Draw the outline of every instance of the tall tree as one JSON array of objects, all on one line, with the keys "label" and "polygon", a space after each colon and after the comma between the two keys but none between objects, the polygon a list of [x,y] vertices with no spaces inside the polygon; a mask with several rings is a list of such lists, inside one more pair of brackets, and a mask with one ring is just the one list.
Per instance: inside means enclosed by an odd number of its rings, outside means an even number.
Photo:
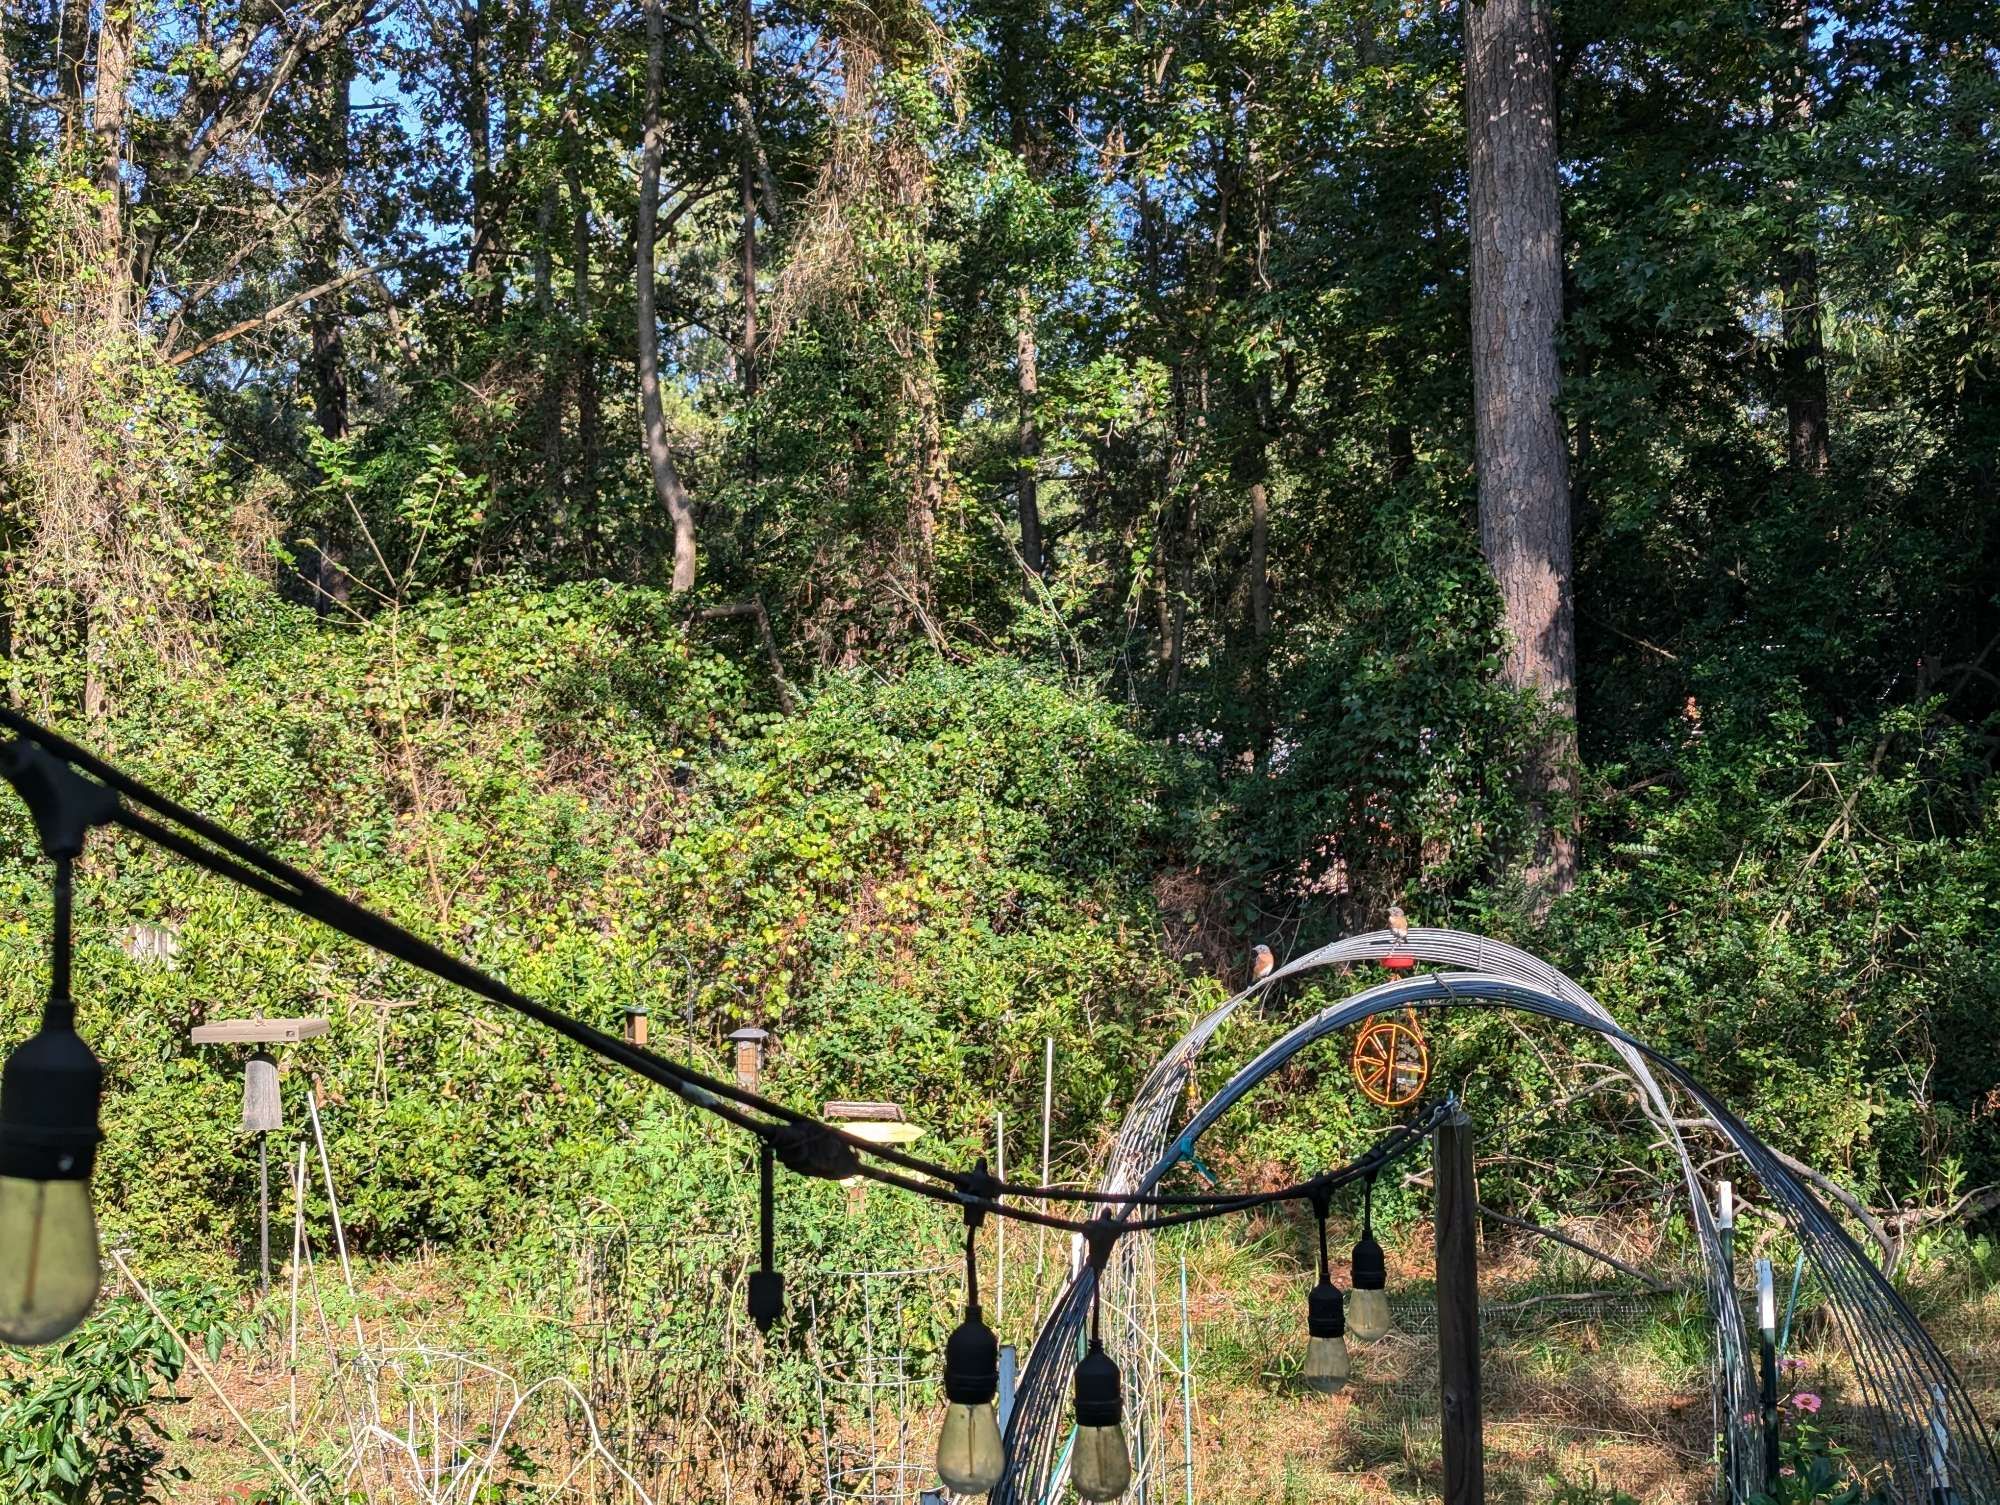
[{"label": "tall tree", "polygon": [[1568,458],[1560,415],[1558,337],[1562,316],[1562,232],[1551,10],[1546,0],[1471,0],[1462,7],[1466,68],[1474,431],[1481,544],[1499,589],[1508,639],[1504,670],[1509,683],[1540,695],[1553,721],[1524,775],[1540,833],[1526,873],[1532,889],[1561,891],[1573,884],[1577,863],[1573,833],[1553,808],[1570,791],[1575,745],[1576,664]]},{"label": "tall tree", "polygon": [[666,427],[660,384],[660,346],[656,291],[656,247],[660,216],[660,187],[662,144],[661,102],[665,44],[665,21],[660,0],[646,0],[647,54],[640,183],[636,216],[636,291],[637,347],[644,445],[658,500],[669,515],[673,534],[672,590],[677,594],[692,590],[696,577],[696,544],[692,502],[673,455]]},{"label": "tall tree", "polygon": [[[1831,465],[1828,380],[1824,344],[1814,206],[1810,186],[1795,175],[1781,185],[1785,245],[1780,249],[1781,275],[1782,388],[1786,412],[1788,465],[1796,473],[1823,474]],[[1774,99],[1778,133],[1791,138],[1792,155],[1813,125],[1815,112],[1810,39],[1811,18],[1806,0],[1782,0],[1778,8],[1780,75]]]},{"label": "tall tree", "polygon": [[[306,233],[303,279],[312,287],[328,289],[313,299],[308,326],[310,394],[315,428],[327,441],[346,438],[350,419],[345,340],[347,290],[337,282],[347,232],[345,205],[354,64],[351,50],[342,43],[315,52],[303,73],[312,116],[306,146],[307,190],[317,196]],[[348,599],[348,578],[333,539],[323,536],[315,541],[313,600],[319,612]]]},{"label": "tall tree", "polygon": [[759,29],[752,0],[739,0],[737,16],[741,86],[734,100],[738,115],[738,175],[740,230],[739,248],[742,315],[738,358],[741,365],[741,380],[745,397],[755,396],[758,336],[757,157],[755,122],[751,113],[755,96],[754,73]]},{"label": "tall tree", "polygon": [[121,320],[128,303],[123,204],[123,170],[136,23],[136,0],[107,0],[99,27],[92,118],[103,268],[108,314]]},{"label": "tall tree", "polygon": [[[1040,495],[1040,474],[1043,446],[1040,424],[1039,359],[1037,315],[1033,290],[1024,280],[1014,293],[1017,398],[1016,402],[1015,473],[1016,503],[1022,561],[1036,575],[1048,573]],[[1014,0],[1002,12],[1000,65],[1004,71],[1005,109],[1011,148],[1029,182],[1037,181],[1047,169],[1049,146],[1043,122],[1038,118],[1033,91],[1043,76],[1050,18],[1046,7],[1031,0]]]}]

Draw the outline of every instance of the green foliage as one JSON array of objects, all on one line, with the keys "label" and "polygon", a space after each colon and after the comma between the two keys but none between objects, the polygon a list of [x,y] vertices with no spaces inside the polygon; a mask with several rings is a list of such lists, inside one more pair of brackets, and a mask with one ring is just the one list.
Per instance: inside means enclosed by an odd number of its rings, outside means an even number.
[{"label": "green foliage", "polygon": [[1574,1480],[1552,1474],[1545,1482],[1546,1498],[1550,1505],[1638,1505],[1635,1497],[1593,1476],[1586,1480]]},{"label": "green foliage", "polygon": [[1887,1489],[1857,1475],[1852,1459],[1819,1421],[1820,1397],[1810,1392],[1796,1391],[1781,1402],[1780,1465],[1778,1475],[1769,1488],[1752,1496],[1753,1505],[1870,1505],[1888,1498]]},{"label": "green foliage", "polygon": [[[690,646],[652,593],[573,589],[541,594],[498,590],[382,616],[357,633],[296,635],[300,613],[272,602],[227,624],[215,684],[175,680],[128,691],[105,745],[145,776],[555,1004],[612,1029],[626,1003],[645,1004],[669,1049],[720,1066],[724,1033],[753,1020],[777,1034],[771,1086],[805,1108],[838,1096],[895,1098],[953,1155],[984,1139],[996,1106],[1025,1123],[1039,1104],[1033,1065],[1045,1034],[1061,1044],[1063,1124],[1092,1125],[1125,1094],[1185,1013],[1187,979],[1151,957],[1149,871],[1174,837],[1176,773],[1112,708],[1000,661],[915,673],[892,686],[830,679],[795,718],[768,719],[728,664]],[[193,1023],[255,1012],[330,1015],[333,1031],[285,1056],[293,1118],[307,1076],[321,1083],[349,1237],[366,1251],[455,1243],[533,1224],[522,1184],[569,1202],[595,1183],[597,1157],[638,1123],[684,1111],[590,1065],[546,1036],[145,852],[84,865],[78,992],[112,1081],[100,1178],[113,1225],[151,1250],[178,1248],[202,1258],[247,1247],[250,1161],[234,1137],[239,1061],[186,1043]],[[25,860],[4,872],[16,922],[0,938],[12,962],[7,1007],[21,1029],[39,991],[43,875]],[[117,942],[137,924],[172,926],[182,951],[171,969],[128,958]]]},{"label": "green foliage", "polygon": [[[146,1505],[175,1497],[160,1491],[165,1435],[151,1411],[180,1376],[185,1362],[179,1340],[137,1299],[127,1296],[111,1301],[57,1348],[0,1366],[0,1492],[23,1505]],[[157,1297],[176,1329],[206,1348],[212,1363],[228,1341],[249,1342],[253,1331],[229,1316],[215,1294],[189,1291]],[[176,1468],[163,1477],[185,1481],[187,1472]]]}]

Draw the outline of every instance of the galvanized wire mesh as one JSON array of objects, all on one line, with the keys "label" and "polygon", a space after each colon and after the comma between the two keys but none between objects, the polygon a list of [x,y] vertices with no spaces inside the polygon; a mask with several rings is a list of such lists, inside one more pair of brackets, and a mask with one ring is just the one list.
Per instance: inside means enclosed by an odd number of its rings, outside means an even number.
[{"label": "galvanized wire mesh", "polygon": [[[959,1273],[954,1265],[849,1272],[816,1279],[806,1297],[815,1364],[824,1505],[919,1505],[935,1479],[936,1359],[943,1337],[942,1325],[958,1294]],[[822,1307],[832,1302],[847,1308],[846,1331],[837,1343],[822,1319]]]}]

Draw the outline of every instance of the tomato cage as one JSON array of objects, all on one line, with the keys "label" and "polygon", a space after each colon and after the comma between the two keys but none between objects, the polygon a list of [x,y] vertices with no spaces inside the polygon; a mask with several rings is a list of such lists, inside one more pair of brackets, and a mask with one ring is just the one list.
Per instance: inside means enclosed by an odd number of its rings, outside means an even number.
[{"label": "tomato cage", "polygon": [[820,1483],[824,1505],[921,1505],[936,1498],[935,1431],[941,1396],[937,1368],[948,1326],[956,1320],[962,1274],[954,1263],[909,1268],[816,1273],[805,1287],[822,1467]]}]

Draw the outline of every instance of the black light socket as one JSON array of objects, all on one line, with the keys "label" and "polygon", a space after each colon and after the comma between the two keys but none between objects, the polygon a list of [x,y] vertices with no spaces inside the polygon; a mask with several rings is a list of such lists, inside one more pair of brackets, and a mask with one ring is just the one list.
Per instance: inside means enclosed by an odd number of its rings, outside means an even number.
[{"label": "black light socket", "polygon": [[81,853],[86,832],[113,819],[119,808],[117,795],[107,787],[77,773],[72,767],[39,745],[22,739],[0,746],[0,773],[28,806],[45,854],[51,858],[73,858]]},{"label": "black light socket", "polygon": [[1341,1291],[1331,1282],[1322,1280],[1309,1292],[1308,1315],[1309,1336],[1315,1338],[1329,1338],[1345,1336],[1344,1302]]},{"label": "black light socket", "polygon": [[760,1332],[767,1335],[784,1310],[784,1281],[782,1273],[771,1270],[757,1270],[750,1273],[748,1287],[748,1310]]},{"label": "black light socket", "polygon": [[42,1182],[87,1180],[91,1174],[100,1138],[99,1111],[102,1089],[102,1068],[91,1050],[72,1028],[45,1027],[10,1054],[0,1075],[0,1176]]},{"label": "black light socket", "polygon": [[1122,1424],[1122,1382],[1119,1368],[1105,1351],[1100,1340],[1093,1338],[1085,1355],[1075,1369],[1074,1418],[1079,1427],[1113,1427]]},{"label": "black light socket", "polygon": [[965,1319],[948,1337],[944,1359],[944,1384],[948,1400],[953,1404],[980,1405],[993,1403],[997,1395],[999,1380],[999,1348],[996,1336],[985,1324],[979,1305],[973,1304],[968,1308]]},{"label": "black light socket", "polygon": [[1386,1288],[1386,1264],[1383,1250],[1371,1231],[1364,1231],[1354,1249],[1351,1264],[1351,1283],[1355,1290],[1381,1290]]}]

